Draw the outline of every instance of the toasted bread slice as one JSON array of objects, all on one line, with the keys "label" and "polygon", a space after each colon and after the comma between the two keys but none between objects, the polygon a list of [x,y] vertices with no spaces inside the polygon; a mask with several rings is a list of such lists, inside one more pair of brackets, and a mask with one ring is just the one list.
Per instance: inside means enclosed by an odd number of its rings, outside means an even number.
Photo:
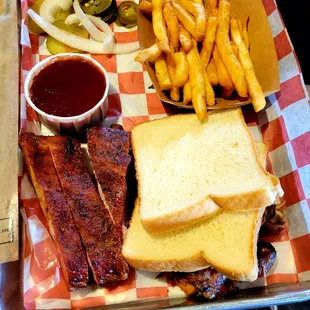
[{"label": "toasted bread slice", "polygon": [[258,159],[253,138],[244,121],[241,109],[234,109],[210,112],[208,121],[202,125],[194,114],[178,115],[141,124],[132,129],[132,143],[137,174],[141,223],[148,233],[166,232],[182,228],[207,218],[216,213],[222,208],[226,210],[237,210],[258,209],[273,204],[283,193],[278,179],[266,171]]}]

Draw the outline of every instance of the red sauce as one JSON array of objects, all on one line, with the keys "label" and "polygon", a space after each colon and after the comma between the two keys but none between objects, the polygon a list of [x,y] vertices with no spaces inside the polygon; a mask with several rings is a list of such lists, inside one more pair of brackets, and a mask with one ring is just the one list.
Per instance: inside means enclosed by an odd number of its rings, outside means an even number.
[{"label": "red sauce", "polygon": [[57,116],[66,117],[76,116],[84,113],[92,108],[102,99],[106,86],[105,78],[102,72],[92,63],[79,58],[68,59],[56,61],[43,69],[34,78],[30,90],[30,98],[36,107],[48,114]]}]

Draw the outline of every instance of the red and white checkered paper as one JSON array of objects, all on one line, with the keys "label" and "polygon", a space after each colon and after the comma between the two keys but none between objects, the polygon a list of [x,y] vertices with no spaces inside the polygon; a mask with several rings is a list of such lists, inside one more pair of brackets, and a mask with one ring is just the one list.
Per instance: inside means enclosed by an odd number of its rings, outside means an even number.
[{"label": "red and white checkered paper", "polygon": [[[310,280],[310,115],[309,100],[297,58],[274,0],[263,0],[270,24],[276,48],[280,71],[281,91],[269,97],[267,108],[257,115],[250,106],[243,107],[243,111],[248,125],[257,141],[266,141],[269,146],[269,170],[278,177],[285,192],[285,199],[288,207],[285,212],[287,223],[285,229],[280,236],[267,238],[276,248],[278,255],[275,265],[266,278],[260,278],[249,286],[269,285],[276,283],[291,283]],[[164,279],[155,279],[156,274],[131,269],[129,279],[112,288],[90,287],[73,292],[68,292],[59,267],[56,250],[47,230],[47,225],[34,191],[21,164],[19,178],[21,210],[24,218],[23,257],[24,283],[23,281],[24,305],[27,309],[78,308],[121,303],[150,298],[167,299],[162,306],[167,306],[174,297],[185,296],[179,288],[170,286]],[[144,66],[134,61],[135,53],[126,55],[90,55],[104,66],[108,73],[111,83],[110,87],[108,115],[102,126],[108,126],[112,123],[121,123],[127,131],[135,124],[176,112],[175,108],[161,103],[156,94]],[[21,112],[21,131],[50,134],[45,128],[41,127],[34,112],[25,101],[23,90],[23,81],[33,65],[49,55],[44,43],[45,37],[28,33],[27,23],[25,19],[28,6],[27,0],[21,0],[22,12],[21,41],[22,46],[21,81]],[[126,30],[113,25],[117,42],[131,42],[138,40],[137,29]]]}]

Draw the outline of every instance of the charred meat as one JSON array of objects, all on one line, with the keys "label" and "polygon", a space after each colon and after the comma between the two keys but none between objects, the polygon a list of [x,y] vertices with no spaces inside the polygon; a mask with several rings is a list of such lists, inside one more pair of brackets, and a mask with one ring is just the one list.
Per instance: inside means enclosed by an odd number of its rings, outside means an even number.
[{"label": "charred meat", "polygon": [[23,134],[20,138],[19,144],[24,155],[29,174],[40,202],[41,207],[47,221],[50,233],[54,241],[58,253],[58,257],[61,265],[63,274],[69,290],[73,290],[79,288],[87,286],[88,279],[88,267],[86,255],[78,232],[76,227],[69,207],[63,194],[54,166],[48,143],[46,137],[40,137],[30,134]]},{"label": "charred meat", "polygon": [[184,292],[187,296],[194,297],[203,297],[210,300],[217,298],[222,298],[228,293],[236,290],[233,285],[233,281],[228,278],[215,270],[213,267],[210,267],[199,271],[186,273],[187,272],[181,272],[163,273],[167,278],[173,285],[178,285]]},{"label": "charred meat", "polygon": [[123,257],[121,252],[122,246],[122,237],[116,229],[108,212],[103,203],[86,167],[80,143],[76,140],[66,137],[57,136],[55,137],[49,137],[49,144],[55,168],[59,178],[63,192],[72,212],[74,220],[79,232],[86,251],[88,261],[94,277],[95,282],[103,286],[116,281],[126,279],[128,275],[128,266]]},{"label": "charred meat", "polygon": [[260,234],[265,235],[279,235],[284,228],[285,221],[285,217],[283,211],[283,207],[284,203],[279,205],[272,205],[266,208],[265,212],[262,219],[262,226],[260,232]]},{"label": "charred meat", "polygon": [[113,219],[115,225],[121,232],[124,222],[127,186],[126,178],[128,167],[131,161],[131,156],[129,155],[130,145],[130,134],[125,131],[117,129],[109,128],[94,127],[89,129],[87,133],[88,147],[90,156],[99,186],[102,198],[106,207],[109,211]]},{"label": "charred meat", "polygon": [[258,268],[259,269],[258,274],[260,276],[266,276],[266,275],[272,267],[274,264],[276,257],[276,251],[272,244],[268,242],[258,242],[257,248]]}]

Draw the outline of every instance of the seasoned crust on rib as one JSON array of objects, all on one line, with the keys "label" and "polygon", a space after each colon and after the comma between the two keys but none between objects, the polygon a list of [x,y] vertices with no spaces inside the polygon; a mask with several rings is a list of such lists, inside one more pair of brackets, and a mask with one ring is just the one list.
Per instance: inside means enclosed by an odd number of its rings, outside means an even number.
[{"label": "seasoned crust on rib", "polygon": [[71,208],[72,214],[79,231],[83,243],[86,250],[87,258],[95,280],[98,284],[103,286],[116,281],[126,279],[128,275],[128,266],[121,253],[122,243],[122,236],[115,227],[109,214],[104,205],[90,176],[85,164],[80,143],[72,138],[56,136],[49,138],[49,145],[57,173],[66,199]]},{"label": "seasoned crust on rib", "polygon": [[25,159],[29,174],[40,202],[41,207],[47,221],[50,233],[55,243],[63,274],[69,290],[73,290],[79,288],[87,286],[88,279],[88,266],[85,253],[69,207],[62,192],[60,184],[55,170],[46,137],[39,137],[32,134],[28,133],[21,135],[19,143]]},{"label": "seasoned crust on rib", "polygon": [[126,199],[127,186],[126,181],[127,170],[131,160],[131,156],[129,155],[130,145],[130,133],[117,129],[96,127],[92,127],[87,131],[88,148],[91,160],[100,189],[103,200],[113,219],[115,226],[121,230],[124,222]]}]

